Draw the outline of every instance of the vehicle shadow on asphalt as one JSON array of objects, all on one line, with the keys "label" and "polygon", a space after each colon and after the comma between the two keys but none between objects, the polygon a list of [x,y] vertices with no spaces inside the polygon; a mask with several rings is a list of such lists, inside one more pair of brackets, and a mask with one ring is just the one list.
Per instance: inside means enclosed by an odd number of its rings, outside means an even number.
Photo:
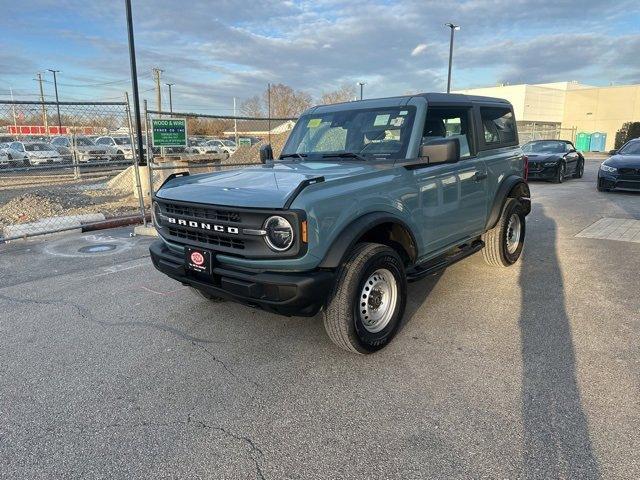
[{"label": "vehicle shadow on asphalt", "polygon": [[593,450],[589,434],[588,420],[582,406],[576,375],[576,360],[570,322],[565,303],[565,291],[556,247],[557,229],[556,222],[545,214],[544,209],[539,205],[536,214],[536,232],[531,235],[523,256],[519,280],[521,291],[521,315],[519,320],[521,335],[522,373],[522,417],[524,434],[522,478],[600,478],[599,466]]}]

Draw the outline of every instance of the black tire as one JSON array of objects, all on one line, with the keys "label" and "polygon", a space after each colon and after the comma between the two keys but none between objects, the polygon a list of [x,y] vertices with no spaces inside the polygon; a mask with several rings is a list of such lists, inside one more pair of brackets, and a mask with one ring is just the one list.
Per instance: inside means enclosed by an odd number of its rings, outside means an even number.
[{"label": "black tire", "polygon": [[580,160],[579,160],[575,171],[573,175],[573,178],[579,179],[583,177],[584,171],[584,161]]},{"label": "black tire", "polygon": [[562,162],[560,162],[558,166],[556,171],[556,175],[553,180],[553,183],[561,183],[563,182],[566,175],[566,163]]},{"label": "black tire", "polygon": [[[503,209],[500,217],[495,227],[485,232],[482,236],[485,246],[482,251],[485,262],[492,266],[503,268],[509,267],[517,262],[522,252],[524,245],[526,230],[526,225],[524,209],[520,202],[514,198],[509,198],[506,203]],[[518,215],[520,222],[520,232],[517,245],[515,249],[511,251],[508,247],[509,223],[512,215]]]},{"label": "black tire", "polygon": [[217,303],[225,302],[227,300],[223,298],[216,296],[210,294],[200,290],[193,287],[189,287],[192,292],[196,295],[200,297],[208,300],[212,302]]},{"label": "black tire", "polygon": [[[384,245],[372,243],[361,243],[355,247],[344,264],[339,270],[334,288],[330,295],[323,313],[325,329],[332,342],[342,349],[359,354],[369,354],[381,349],[389,343],[399,330],[406,305],[407,284],[403,262],[396,251]],[[388,320],[379,323],[380,331],[373,331],[375,326],[366,327],[361,314],[361,308],[371,308],[375,312],[375,302],[385,298],[391,299],[395,296],[395,301],[389,304]],[[377,299],[373,295],[377,289],[370,290],[368,298],[362,295],[366,301],[362,301],[361,294],[369,289],[367,282],[377,277],[379,270],[388,277],[383,283],[388,285],[395,291],[395,295],[388,293],[378,294]]]}]

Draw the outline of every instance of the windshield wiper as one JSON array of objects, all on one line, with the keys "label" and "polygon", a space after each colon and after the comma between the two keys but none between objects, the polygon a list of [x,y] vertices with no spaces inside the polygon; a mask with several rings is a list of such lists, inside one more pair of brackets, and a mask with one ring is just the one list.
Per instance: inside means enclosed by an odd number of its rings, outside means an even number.
[{"label": "windshield wiper", "polygon": [[301,159],[307,157],[307,154],[303,153],[291,153],[287,154],[281,154],[278,159],[292,158],[290,157],[301,158]]},{"label": "windshield wiper", "polygon": [[341,152],[343,153],[339,153],[325,154],[321,156],[324,158],[329,158],[333,157],[340,158],[350,158],[362,161],[366,161],[368,160],[364,157],[358,154],[351,152]]}]

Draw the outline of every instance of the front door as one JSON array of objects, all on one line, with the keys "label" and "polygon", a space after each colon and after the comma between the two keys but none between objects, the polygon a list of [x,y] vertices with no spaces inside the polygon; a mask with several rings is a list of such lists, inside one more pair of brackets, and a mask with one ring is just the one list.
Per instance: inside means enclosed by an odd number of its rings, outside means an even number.
[{"label": "front door", "polygon": [[449,247],[466,238],[482,233],[486,219],[487,199],[487,170],[483,160],[476,157],[476,144],[471,121],[472,109],[457,107],[429,107],[422,142],[424,146],[435,139],[454,138],[459,139],[461,159],[458,163],[427,166],[413,171],[418,185],[420,207],[424,228],[423,236],[425,240],[424,251],[427,256]]}]

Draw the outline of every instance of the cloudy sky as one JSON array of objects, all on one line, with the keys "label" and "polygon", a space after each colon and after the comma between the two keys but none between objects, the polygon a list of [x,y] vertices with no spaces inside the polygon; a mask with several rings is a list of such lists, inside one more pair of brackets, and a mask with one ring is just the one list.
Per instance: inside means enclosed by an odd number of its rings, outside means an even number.
[{"label": "cloudy sky", "polygon": [[[250,0],[133,0],[134,18],[142,96],[154,100],[151,70],[154,65],[163,69],[163,82],[174,82],[174,110],[231,114],[233,96],[240,101],[263,91],[268,82],[281,82],[306,91],[316,97],[345,83],[366,82],[365,96],[388,96],[420,91],[440,91],[445,89],[449,34],[443,24],[450,21],[463,26],[456,36],[453,83],[455,89],[493,85],[501,82],[522,83],[574,80],[596,85],[640,83],[640,2],[636,0],[605,1],[599,0],[475,0],[461,1],[401,0],[354,1],[330,0],[290,1]],[[3,32],[0,36],[0,99],[7,99],[12,86],[16,98],[37,100],[36,72],[52,68],[61,70],[58,81],[61,100],[119,100],[130,85],[124,2],[120,0],[24,0],[3,3]],[[53,96],[52,76],[46,72],[45,94]]]}]

